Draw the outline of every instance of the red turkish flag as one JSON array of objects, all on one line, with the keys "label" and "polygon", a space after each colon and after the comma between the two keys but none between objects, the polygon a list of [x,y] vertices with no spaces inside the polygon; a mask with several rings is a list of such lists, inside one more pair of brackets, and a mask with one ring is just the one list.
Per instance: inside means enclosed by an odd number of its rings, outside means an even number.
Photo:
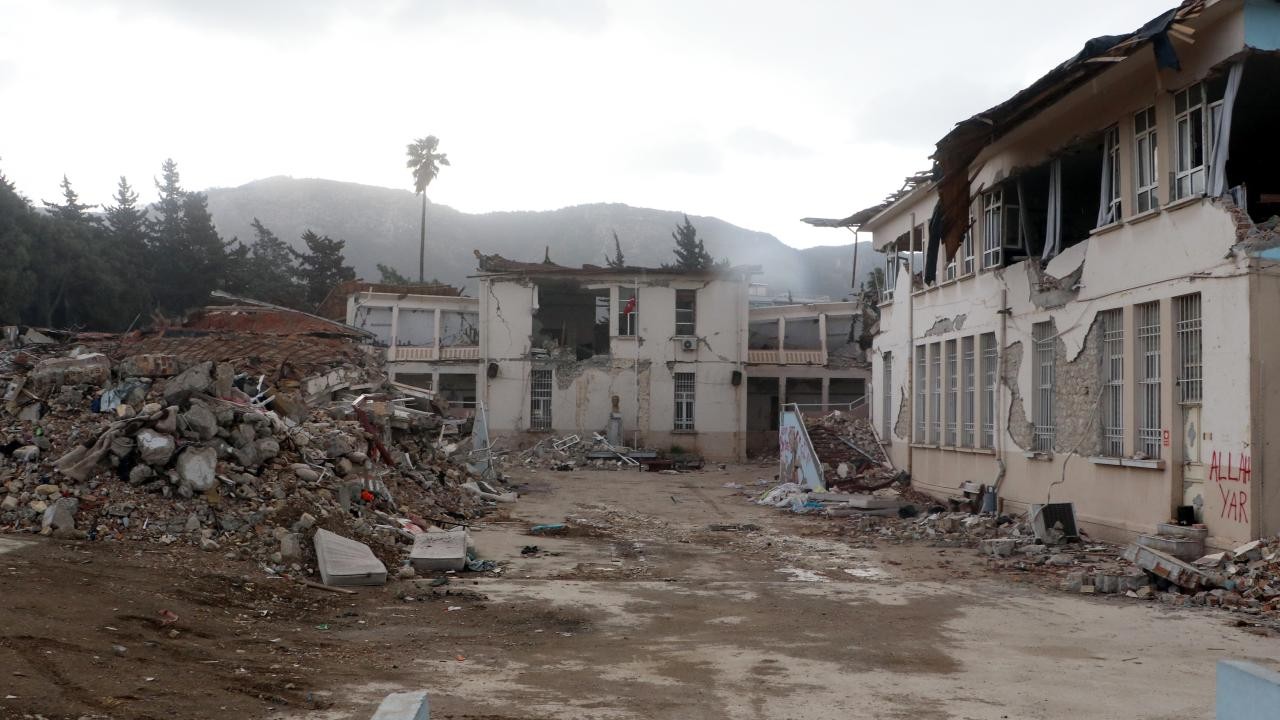
[{"label": "red turkish flag", "polygon": [[636,311],[637,303],[637,297],[633,296],[628,300],[623,309],[623,314],[630,314]]}]

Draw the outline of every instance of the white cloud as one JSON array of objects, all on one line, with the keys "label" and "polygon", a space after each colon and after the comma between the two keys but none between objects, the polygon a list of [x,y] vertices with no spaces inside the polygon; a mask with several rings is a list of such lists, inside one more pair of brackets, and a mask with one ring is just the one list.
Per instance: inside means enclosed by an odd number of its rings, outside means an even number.
[{"label": "white cloud", "polygon": [[1170,3],[1145,0],[1118,7],[1100,0],[1013,5],[984,0],[962,6],[937,0],[898,4],[813,0],[802,3],[549,0],[318,2],[311,0],[200,2],[172,1],[0,0],[0,100],[0,167],[30,198],[54,198],[63,172],[69,175],[87,202],[104,203],[122,173],[148,198],[161,161],[176,158],[188,188],[235,185],[279,173],[410,188],[403,147],[414,137],[436,133],[453,163],[430,188],[433,200],[468,211],[543,209],[606,200],[713,215],[800,246],[848,242],[847,233],[811,229],[797,221],[804,215],[842,215],[875,202],[926,163],[934,143],[954,122],[1003,98],[1076,51],[1088,36],[1131,29]]}]

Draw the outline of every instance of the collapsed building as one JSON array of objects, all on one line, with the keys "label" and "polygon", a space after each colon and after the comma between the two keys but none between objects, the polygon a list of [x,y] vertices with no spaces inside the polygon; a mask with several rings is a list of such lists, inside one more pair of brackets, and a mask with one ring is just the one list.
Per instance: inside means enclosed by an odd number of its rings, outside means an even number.
[{"label": "collapsed building", "polygon": [[1280,4],[1255,0],[1188,0],[1129,34],[1094,38],[1075,56],[1008,100],[959,124],[937,144],[934,171],[914,177],[887,201],[829,224],[869,231],[886,262],[879,331],[873,343],[873,420],[895,460],[925,492],[954,496],[982,485],[1011,512],[1049,501],[1072,501],[1079,523],[1097,536],[1126,541],[1171,520],[1203,524],[1212,547],[1228,547],[1280,531],[1280,496],[1264,473],[1280,466],[1280,446],[1268,434],[1268,420],[1280,416],[1280,336],[1270,330],[1270,313],[1280,306],[1280,186],[1273,129],[1280,126],[1280,105],[1271,89],[1280,74]]},{"label": "collapsed building", "polygon": [[812,413],[838,409],[866,415],[868,329],[875,323],[859,302],[825,302],[786,305],[753,301],[751,278],[759,268],[717,266],[701,272],[670,268],[563,266],[549,262],[531,263],[478,253],[478,298],[463,297],[456,288],[350,283],[334,292],[346,295],[346,323],[371,334],[385,355],[387,372],[397,389],[410,392],[417,387],[448,403],[450,414],[470,415],[483,406],[491,439],[507,448],[529,447],[559,437],[576,436],[588,442],[598,433],[612,446],[699,455],[716,461],[743,460],[748,453],[776,453],[780,410],[785,404],[799,404]]}]

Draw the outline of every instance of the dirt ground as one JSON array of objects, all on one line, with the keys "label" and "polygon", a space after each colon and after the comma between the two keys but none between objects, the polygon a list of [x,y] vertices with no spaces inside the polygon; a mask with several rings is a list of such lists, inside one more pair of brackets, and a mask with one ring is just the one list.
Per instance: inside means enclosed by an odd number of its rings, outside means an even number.
[{"label": "dirt ground", "polygon": [[[139,545],[0,538],[0,718],[367,718],[388,691],[428,688],[434,718],[468,720],[795,719],[900,718],[967,720],[1081,717],[1167,720],[1212,717],[1214,662],[1223,657],[1278,664],[1280,639],[1245,632],[1223,611],[1174,608],[1122,598],[1070,595],[990,572],[973,550],[846,541],[844,521],[800,517],[756,506],[723,484],[772,476],[769,468],[744,467],[678,475],[625,472],[531,473],[520,501],[473,533],[481,555],[500,563],[501,575],[457,576],[440,588],[421,578],[340,595],[268,578],[261,568],[196,551]],[[565,537],[530,536],[529,525],[567,520],[572,529]]]}]

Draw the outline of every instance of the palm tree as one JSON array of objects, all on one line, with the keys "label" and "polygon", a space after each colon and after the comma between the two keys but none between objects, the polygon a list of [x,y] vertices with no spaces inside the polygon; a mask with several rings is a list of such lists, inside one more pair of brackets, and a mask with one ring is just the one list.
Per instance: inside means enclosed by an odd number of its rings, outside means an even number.
[{"label": "palm tree", "polygon": [[437,152],[439,141],[436,136],[431,135],[418,139],[407,146],[408,161],[406,166],[413,171],[415,193],[422,195],[422,205],[420,234],[419,283],[424,283],[425,247],[425,227],[427,200],[425,192],[430,183],[437,177],[441,166],[449,166],[450,162],[445,154]]}]

